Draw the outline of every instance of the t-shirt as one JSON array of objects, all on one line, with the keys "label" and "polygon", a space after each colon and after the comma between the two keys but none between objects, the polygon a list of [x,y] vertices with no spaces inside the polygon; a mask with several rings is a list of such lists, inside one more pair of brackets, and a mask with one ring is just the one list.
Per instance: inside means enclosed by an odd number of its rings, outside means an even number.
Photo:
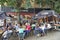
[{"label": "t-shirt", "polygon": [[31,30],[31,26],[29,25],[27,25],[26,28],[26,30]]},{"label": "t-shirt", "polygon": [[13,31],[12,30],[8,30],[8,33],[12,33]]},{"label": "t-shirt", "polygon": [[37,26],[34,24],[31,25],[33,30],[34,26],[35,27]]},{"label": "t-shirt", "polygon": [[20,28],[19,31],[19,33],[24,33],[24,28]]},{"label": "t-shirt", "polygon": [[50,24],[47,24],[47,27],[48,29],[52,27],[51,26]]},{"label": "t-shirt", "polygon": [[40,28],[39,27],[35,27],[35,30],[39,30]]},{"label": "t-shirt", "polygon": [[8,31],[6,31],[1,35],[5,38],[6,38],[8,33]]},{"label": "t-shirt", "polygon": [[15,26],[16,31],[18,31],[20,28],[17,26]]}]

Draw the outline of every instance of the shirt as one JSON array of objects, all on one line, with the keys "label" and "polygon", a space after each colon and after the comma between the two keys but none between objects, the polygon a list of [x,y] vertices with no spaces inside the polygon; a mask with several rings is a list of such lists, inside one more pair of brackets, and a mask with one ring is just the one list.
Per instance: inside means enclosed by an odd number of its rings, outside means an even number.
[{"label": "shirt", "polygon": [[32,23],[32,27],[35,27],[37,25],[33,24]]},{"label": "shirt", "polygon": [[12,30],[8,30],[8,33],[12,33],[13,31]]},{"label": "shirt", "polygon": [[5,38],[6,38],[8,33],[8,31],[6,31],[1,35]]},{"label": "shirt", "polygon": [[27,25],[26,28],[26,30],[31,30],[31,26],[29,25]]},{"label": "shirt", "polygon": [[19,33],[24,33],[24,28],[20,28],[19,31]]},{"label": "shirt", "polygon": [[15,26],[16,31],[20,30],[19,29],[19,27],[17,26]]},{"label": "shirt", "polygon": [[50,24],[47,24],[48,26],[47,25],[48,29],[52,27],[51,26]]}]

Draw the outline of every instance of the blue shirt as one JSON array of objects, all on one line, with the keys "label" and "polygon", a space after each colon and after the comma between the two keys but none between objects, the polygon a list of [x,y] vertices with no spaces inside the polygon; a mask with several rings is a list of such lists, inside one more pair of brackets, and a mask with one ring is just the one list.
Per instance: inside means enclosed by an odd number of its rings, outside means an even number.
[{"label": "blue shirt", "polygon": [[15,26],[15,29],[18,30],[20,28],[17,26]]}]

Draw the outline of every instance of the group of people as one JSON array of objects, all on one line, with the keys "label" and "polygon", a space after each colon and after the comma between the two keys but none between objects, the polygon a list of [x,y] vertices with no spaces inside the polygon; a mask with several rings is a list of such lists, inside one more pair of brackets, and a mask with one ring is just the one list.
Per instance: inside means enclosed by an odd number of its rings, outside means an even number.
[{"label": "group of people", "polygon": [[3,33],[1,37],[2,40],[8,40],[10,37],[13,31],[12,30],[10,27],[3,27],[0,29],[4,32]]},{"label": "group of people", "polygon": [[36,23],[32,23],[32,24],[28,22],[27,22],[23,24],[21,24],[21,23],[13,25],[12,27],[9,25],[5,27],[2,27],[2,28],[4,31],[2,35],[2,40],[8,40],[10,38],[8,37],[12,37],[11,36],[14,32],[13,31],[14,29],[16,34],[19,38],[19,40],[24,40],[24,38],[28,37],[32,31],[32,34],[36,36],[41,36],[39,35],[44,36],[46,33],[47,35],[47,30],[51,28],[51,25],[48,23],[43,23],[45,24],[41,23],[41,24]]},{"label": "group of people", "polygon": [[33,24],[27,23],[23,23],[25,24],[20,24],[20,26],[16,24],[15,29],[16,29],[16,33],[21,40],[22,40],[26,37],[30,35],[32,31],[32,33],[33,35],[38,36],[45,36],[43,35],[47,34],[47,30],[51,28],[51,25],[48,23],[43,24],[42,22],[41,24],[35,23],[31,23]]}]

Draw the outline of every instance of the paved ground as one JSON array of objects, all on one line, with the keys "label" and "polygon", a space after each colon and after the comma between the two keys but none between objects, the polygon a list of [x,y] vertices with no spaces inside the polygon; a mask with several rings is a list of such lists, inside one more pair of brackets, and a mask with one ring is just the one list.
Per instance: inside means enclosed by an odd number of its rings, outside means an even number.
[{"label": "paved ground", "polygon": [[[53,32],[49,32],[46,36],[41,37],[31,36],[25,39],[26,40],[60,40],[60,31],[51,31]],[[12,40],[18,40],[18,37],[17,36],[13,36],[9,39]]]},{"label": "paved ground", "polygon": [[[48,34],[42,37],[31,36],[26,38],[25,40],[60,40],[60,31],[50,31],[52,32],[48,32]],[[9,40],[18,40],[18,38],[14,33],[14,37],[13,34]]]},{"label": "paved ground", "polygon": [[56,31],[54,32],[48,33],[46,36],[42,37],[33,37],[35,36],[27,38],[26,40],[60,40],[60,31]]}]

